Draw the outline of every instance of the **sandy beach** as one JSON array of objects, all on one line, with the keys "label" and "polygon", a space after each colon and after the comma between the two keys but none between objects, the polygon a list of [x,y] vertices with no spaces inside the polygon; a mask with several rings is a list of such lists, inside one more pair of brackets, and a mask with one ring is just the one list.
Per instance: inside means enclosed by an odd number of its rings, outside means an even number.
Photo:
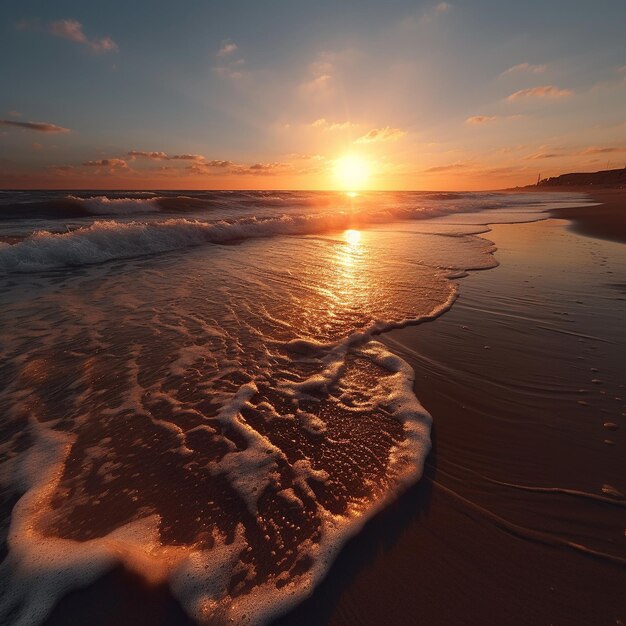
[{"label": "sandy beach", "polygon": [[416,373],[415,392],[434,417],[433,446],[423,481],[375,520],[343,553],[330,575],[311,599],[279,624],[568,624],[621,624],[625,620],[626,550],[624,524],[626,465],[623,446],[626,409],[624,366],[626,295],[623,278],[626,267],[626,250],[622,244],[581,236],[572,232],[619,240],[626,220],[623,191],[593,194],[604,206],[554,211],[574,221],[555,220],[523,225],[498,225],[485,236],[496,243],[499,267],[462,279],[460,297],[450,312],[431,323],[390,332],[382,340],[411,364]]},{"label": "sandy beach", "polygon": [[[602,189],[594,191],[590,194],[594,201],[598,203],[598,206],[585,208],[559,209],[553,211],[553,216],[570,220],[570,229],[581,234],[613,241],[626,242],[626,220],[624,216],[626,201],[626,191],[622,189]],[[579,191],[586,192],[584,188],[578,188]]]}]

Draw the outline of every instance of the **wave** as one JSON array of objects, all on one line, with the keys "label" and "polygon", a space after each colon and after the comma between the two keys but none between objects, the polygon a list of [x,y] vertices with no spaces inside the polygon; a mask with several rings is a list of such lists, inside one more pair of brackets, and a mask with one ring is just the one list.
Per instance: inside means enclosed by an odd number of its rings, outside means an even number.
[{"label": "wave", "polygon": [[172,196],[159,196],[152,192],[135,192],[116,198],[114,194],[83,197],[72,195],[44,200],[30,200],[6,203],[0,206],[0,219],[52,219],[72,219],[105,216],[117,216],[166,212],[181,212],[197,210],[209,206],[205,200],[182,195]]},{"label": "wave", "polygon": [[99,196],[84,198],[69,195],[66,199],[79,205],[84,207],[89,215],[115,215],[133,213],[140,213],[153,212],[158,209],[159,198],[131,198],[127,197],[115,198],[110,198],[106,196]]},{"label": "wave", "polygon": [[[246,217],[209,222],[182,218],[172,218],[162,221],[140,222],[97,221],[88,226],[61,233],[40,230],[12,245],[0,242],[0,273],[27,273],[56,268],[80,266],[167,252],[209,243],[226,244],[254,238],[260,238],[278,235],[301,235],[318,234],[402,220],[433,218],[451,214],[451,208],[440,205],[426,208],[399,208],[357,213],[345,211],[310,214],[283,214],[267,217]],[[121,212],[127,211],[127,206],[142,207],[159,199],[142,200],[136,199],[103,200],[99,197],[90,199],[92,210],[102,210],[111,206],[118,207]]]}]

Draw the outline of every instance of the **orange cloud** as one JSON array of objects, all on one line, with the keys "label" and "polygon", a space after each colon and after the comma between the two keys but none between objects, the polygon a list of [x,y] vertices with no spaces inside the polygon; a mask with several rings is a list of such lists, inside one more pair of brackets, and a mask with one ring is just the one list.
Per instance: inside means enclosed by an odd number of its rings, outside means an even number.
[{"label": "orange cloud", "polygon": [[0,119],[0,125],[16,127],[45,133],[63,133],[70,132],[70,129],[65,128],[54,124],[42,122],[23,122],[14,120]]},{"label": "orange cloud", "polygon": [[201,155],[193,154],[169,155],[161,151],[142,151],[132,150],[127,153],[127,156],[134,158],[140,157],[152,160],[183,160],[198,161],[200,162],[205,161],[205,157]]},{"label": "orange cloud", "polygon": [[536,74],[543,73],[547,69],[547,65],[532,64],[525,62],[511,67],[501,73],[501,76],[505,76],[513,74],[522,73],[527,73]]},{"label": "orange cloud", "polygon": [[479,125],[488,123],[493,122],[497,120],[497,116],[487,116],[479,115],[477,116],[473,116],[466,119],[467,124],[475,125]]},{"label": "orange cloud", "polygon": [[118,45],[109,37],[89,39],[84,33],[82,24],[76,20],[64,19],[50,23],[50,31],[53,35],[84,45],[96,53],[113,52],[118,50]]},{"label": "orange cloud", "polygon": [[356,126],[358,125],[349,121],[339,122],[331,122],[324,118],[319,118],[311,124],[312,127],[321,129],[326,131],[345,130]]},{"label": "orange cloud", "polygon": [[109,159],[93,160],[82,163],[83,167],[107,167],[113,169],[127,169],[128,165],[126,161],[122,159],[118,158],[111,158]]},{"label": "orange cloud", "polygon": [[547,85],[543,86],[539,86],[520,90],[508,96],[506,101],[514,101],[529,98],[558,98],[570,96],[574,93],[570,90],[566,89],[562,89],[552,85]]},{"label": "orange cloud", "polygon": [[540,152],[524,157],[524,160],[537,160],[557,158],[568,156],[564,153],[550,152]]},{"label": "orange cloud", "polygon": [[423,171],[426,173],[439,173],[452,171],[470,168],[472,166],[468,163],[462,162],[457,162],[455,163],[430,167]]},{"label": "orange cloud", "polygon": [[390,141],[395,141],[406,135],[406,131],[400,129],[387,126],[379,129],[373,128],[364,135],[358,138],[354,143],[362,143],[362,144],[379,142]]},{"label": "orange cloud", "polygon": [[583,150],[578,153],[580,155],[587,155],[604,154],[609,153],[622,152],[626,151],[626,147],[597,147],[593,146],[595,147],[590,147]]}]

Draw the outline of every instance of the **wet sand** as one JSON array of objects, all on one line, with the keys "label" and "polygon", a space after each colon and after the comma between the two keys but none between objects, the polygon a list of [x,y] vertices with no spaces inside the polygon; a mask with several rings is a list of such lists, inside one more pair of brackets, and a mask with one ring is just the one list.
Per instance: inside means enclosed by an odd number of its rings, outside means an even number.
[{"label": "wet sand", "polygon": [[620,624],[626,621],[626,542],[625,538],[626,446],[625,330],[626,308],[626,248],[621,244],[581,237],[566,230],[567,222],[552,220],[535,224],[497,226],[486,236],[498,245],[499,269],[476,273],[461,281],[461,296],[451,311],[431,323],[390,332],[382,340],[411,364],[416,372],[416,394],[434,417],[433,446],[424,480],[366,528],[344,551],[330,575],[309,602],[278,623],[289,624],[373,625],[378,624],[568,624]]},{"label": "wet sand", "polygon": [[[276,624],[331,624],[339,626],[391,624],[463,625],[506,624],[619,624],[626,621],[626,544],[625,535],[626,453],[626,382],[623,375],[626,346],[626,246],[568,232],[568,221],[554,220],[534,224],[497,226],[486,236],[497,244],[500,268],[473,274],[460,281],[461,296],[451,311],[433,322],[388,333],[381,339],[416,369],[416,395],[434,417],[433,447],[423,480],[376,518],[344,549],[325,580],[311,598]],[[71,593],[54,612],[49,624],[79,623],[87,617],[92,624],[177,624],[190,623],[165,588],[152,590],[132,576],[116,570],[95,586]]]},{"label": "wet sand", "polygon": [[570,208],[556,209],[552,213],[555,217],[564,218],[571,221],[569,228],[573,231],[581,234],[608,240],[626,242],[626,189],[606,189],[589,192],[589,188],[577,188],[576,191],[588,192],[594,201],[600,203],[598,206],[579,208]]}]

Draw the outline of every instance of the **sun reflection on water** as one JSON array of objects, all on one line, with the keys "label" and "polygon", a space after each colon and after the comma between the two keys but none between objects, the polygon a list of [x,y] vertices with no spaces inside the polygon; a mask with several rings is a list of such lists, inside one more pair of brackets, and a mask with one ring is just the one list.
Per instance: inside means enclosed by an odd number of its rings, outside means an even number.
[{"label": "sun reflection on water", "polygon": [[355,247],[359,245],[361,241],[361,233],[359,230],[351,229],[347,229],[344,233],[344,239],[351,247]]}]

